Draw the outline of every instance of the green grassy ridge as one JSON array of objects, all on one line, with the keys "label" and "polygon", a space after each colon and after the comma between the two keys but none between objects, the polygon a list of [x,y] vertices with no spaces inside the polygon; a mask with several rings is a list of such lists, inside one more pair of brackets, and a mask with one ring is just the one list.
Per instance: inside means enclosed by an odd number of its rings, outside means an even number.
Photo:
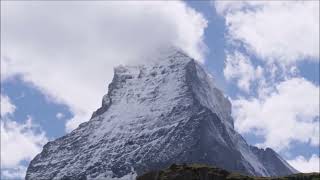
[{"label": "green grassy ridge", "polygon": [[283,180],[320,180],[320,173],[300,173],[282,177],[257,177],[244,175],[237,173],[233,173],[220,168],[212,167],[205,165],[199,164],[195,164],[185,165],[187,164],[179,165],[173,164],[168,168],[163,170],[157,171],[151,171],[144,174],[138,177],[137,176],[137,180],[226,180]]}]

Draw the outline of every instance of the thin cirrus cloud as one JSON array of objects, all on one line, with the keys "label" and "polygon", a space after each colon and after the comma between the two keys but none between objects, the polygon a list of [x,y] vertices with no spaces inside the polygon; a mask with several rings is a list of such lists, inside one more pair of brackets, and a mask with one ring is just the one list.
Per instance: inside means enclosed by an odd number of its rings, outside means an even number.
[{"label": "thin cirrus cloud", "polygon": [[176,46],[184,50],[191,56],[203,62],[206,49],[203,39],[204,30],[207,26],[207,21],[202,15],[181,1],[166,1],[108,2],[98,1],[90,2],[86,1],[46,2],[33,1],[25,2],[6,2],[1,2],[1,48],[2,52],[1,57],[2,66],[1,68],[2,82],[19,74],[25,82],[31,83],[37,87],[53,101],[58,103],[67,104],[74,117],[66,122],[66,131],[70,131],[78,126],[82,122],[89,120],[91,113],[100,106],[101,97],[107,92],[107,86],[113,75],[113,67],[117,65],[146,61],[151,53],[158,48],[169,45]]},{"label": "thin cirrus cloud", "polygon": [[[256,145],[264,147],[268,146],[280,151],[286,151],[293,147],[295,142],[300,142],[319,147],[319,86],[302,77],[299,73],[298,63],[308,61],[319,65],[319,1],[281,1],[277,2],[257,1],[214,1],[213,4],[216,11],[225,20],[227,43],[230,48],[227,52],[226,56],[224,73],[226,80],[237,83],[238,88],[244,90],[246,96],[240,93],[232,101],[236,129],[242,133],[247,133],[263,136],[264,141]],[[302,162],[301,158],[290,162],[295,167],[299,169],[298,162]],[[313,161],[304,160],[305,164],[315,168]],[[261,74],[256,75],[255,71],[262,66]],[[307,169],[299,168],[303,171],[308,171]],[[250,63],[255,59],[256,63]]]}]

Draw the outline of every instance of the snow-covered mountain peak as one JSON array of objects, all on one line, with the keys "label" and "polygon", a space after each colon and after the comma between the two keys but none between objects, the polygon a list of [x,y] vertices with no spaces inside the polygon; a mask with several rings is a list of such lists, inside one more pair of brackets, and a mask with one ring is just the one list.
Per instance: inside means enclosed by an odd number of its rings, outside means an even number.
[{"label": "snow-covered mountain peak", "polygon": [[[42,152],[33,159],[28,168],[26,179],[109,179],[127,176],[132,173],[141,174],[148,170],[164,168],[173,163],[203,163],[220,167],[233,171],[256,175],[272,176],[292,173],[293,169],[275,153],[269,153],[249,146],[241,136],[233,129],[233,120],[231,116],[231,104],[216,87],[212,79],[203,69],[200,64],[179,50],[169,49],[170,50],[143,64],[132,66],[120,66],[115,68],[114,77],[109,86],[108,91],[103,98],[101,107],[93,113],[91,120],[82,124],[69,134],[45,145]],[[266,160],[265,156],[272,161]]]},{"label": "snow-covered mountain peak", "polygon": [[[119,66],[114,69],[114,77],[110,85],[108,94],[103,97],[102,108],[106,109],[105,107],[111,103],[115,104],[120,103],[121,100],[126,99],[125,104],[132,102],[133,103],[139,102],[139,106],[146,105],[145,110],[155,106],[156,102],[158,102],[155,109],[150,109],[153,115],[155,111],[164,111],[176,106],[180,101],[188,101],[188,105],[197,102],[210,109],[220,117],[226,125],[233,127],[233,120],[230,115],[231,113],[231,104],[227,98],[225,98],[221,91],[215,87],[213,80],[201,67],[197,62],[178,49],[174,48],[166,48],[161,51],[163,55],[157,55],[157,60],[151,60],[147,63],[143,65],[129,66]],[[168,101],[170,101],[170,105],[166,105]],[[123,97],[125,93],[127,97]]]}]

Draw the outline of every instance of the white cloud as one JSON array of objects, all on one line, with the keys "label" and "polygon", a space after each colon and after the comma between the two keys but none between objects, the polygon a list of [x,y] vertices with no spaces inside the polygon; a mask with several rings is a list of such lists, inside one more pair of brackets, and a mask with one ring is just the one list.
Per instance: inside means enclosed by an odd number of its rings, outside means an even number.
[{"label": "white cloud", "polygon": [[[226,79],[235,79],[240,89],[251,90],[248,92],[250,98],[239,96],[233,99],[233,111],[235,118],[235,127],[242,133],[252,133],[261,135],[265,138],[265,142],[257,145],[262,146],[270,146],[278,150],[283,150],[289,148],[292,142],[296,141],[308,143],[314,146],[319,146],[319,86],[313,84],[300,76],[297,64],[302,61],[311,61],[315,63],[319,63],[319,1],[314,1],[214,1],[213,4],[217,13],[225,19],[227,43],[230,47],[230,53],[235,54],[239,51],[249,55],[240,63],[239,58],[227,55],[227,63],[225,69],[225,75]],[[259,64],[263,68],[260,68],[261,76],[254,78],[254,67],[250,62],[249,57],[258,61],[254,64]],[[257,86],[251,89],[251,84],[256,84]]]},{"label": "white cloud", "polygon": [[296,169],[301,172],[307,173],[312,172],[320,172],[320,159],[318,155],[314,154],[308,159],[304,158],[306,157],[300,156],[296,157],[296,159],[290,160],[288,160],[288,163],[294,167]]},{"label": "white cloud", "polygon": [[3,117],[9,114],[11,114],[15,111],[16,107],[14,106],[9,98],[9,97],[2,95],[1,96],[1,117]]},{"label": "white cloud", "polygon": [[2,80],[6,80],[16,74],[20,74],[26,82],[30,82],[56,102],[68,105],[75,116],[67,125],[67,130],[74,129],[79,123],[89,120],[91,113],[100,106],[101,99],[107,90],[107,86],[113,75],[113,67],[120,64],[126,64],[132,62],[147,60],[146,57],[161,46],[173,45],[181,48],[193,57],[201,61],[204,59],[203,55],[206,48],[203,42],[203,36],[207,23],[203,16],[181,1],[142,1],[130,2],[100,1],[53,1],[41,2],[37,1],[15,2],[1,1],[1,65]]},{"label": "white cloud", "polygon": [[31,122],[33,121],[29,118],[25,123],[18,123],[12,120],[8,119],[2,119],[1,122],[1,163],[2,167],[10,168],[11,167],[17,167],[21,161],[26,160],[30,160],[38,153],[42,150],[42,146],[47,142],[47,137],[46,139],[45,133],[38,129],[38,127]]},{"label": "white cloud", "polygon": [[61,119],[65,117],[65,115],[63,113],[59,112],[56,114],[56,118],[59,119]]},{"label": "white cloud", "polygon": [[271,62],[276,62],[282,64],[291,64],[306,59],[317,61],[319,61],[319,1],[241,1],[215,1],[214,5],[217,12],[225,18],[227,30],[228,30],[227,35],[231,41],[241,41],[250,52],[252,52],[263,60]]},{"label": "white cloud", "polygon": [[43,145],[48,141],[46,137],[44,132],[36,125],[32,121],[30,117],[23,123],[19,123],[11,119],[11,116],[7,115],[13,114],[15,110],[15,105],[12,104],[10,98],[4,95],[1,95],[1,108],[7,109],[1,113],[3,113],[1,120],[1,178],[8,179],[19,179],[24,177],[26,171],[26,167],[20,164],[24,161],[28,161],[32,159],[35,155],[41,151]]},{"label": "white cloud", "polygon": [[240,52],[237,51],[235,52],[227,55],[225,62],[224,73],[224,75],[228,81],[235,79],[239,88],[247,92],[249,92],[251,84],[254,81],[262,76],[263,72],[262,68],[259,66],[256,68],[253,66],[249,58]]},{"label": "white cloud", "polygon": [[253,133],[265,136],[265,142],[259,146],[266,146],[274,148],[277,150],[283,150],[290,147],[291,143],[294,141],[309,143],[314,146],[319,146],[319,87],[302,78],[292,78],[279,83],[275,87],[275,89],[268,94],[264,94],[257,98],[246,99],[241,97],[232,101],[233,103],[233,114],[235,118],[235,128],[241,133]]}]

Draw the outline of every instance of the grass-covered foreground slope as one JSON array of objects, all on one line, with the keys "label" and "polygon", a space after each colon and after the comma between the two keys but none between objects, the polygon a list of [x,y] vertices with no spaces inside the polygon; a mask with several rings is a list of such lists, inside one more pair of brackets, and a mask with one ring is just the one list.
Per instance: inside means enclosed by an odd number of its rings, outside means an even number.
[{"label": "grass-covered foreground slope", "polygon": [[157,171],[153,171],[149,172],[137,177],[137,180],[222,180],[226,179],[233,180],[320,180],[320,173],[301,173],[283,177],[258,177],[248,176],[237,173],[232,173],[223,169],[209,166],[205,165],[194,164],[188,165],[177,165],[173,164],[168,168],[163,170]]}]

